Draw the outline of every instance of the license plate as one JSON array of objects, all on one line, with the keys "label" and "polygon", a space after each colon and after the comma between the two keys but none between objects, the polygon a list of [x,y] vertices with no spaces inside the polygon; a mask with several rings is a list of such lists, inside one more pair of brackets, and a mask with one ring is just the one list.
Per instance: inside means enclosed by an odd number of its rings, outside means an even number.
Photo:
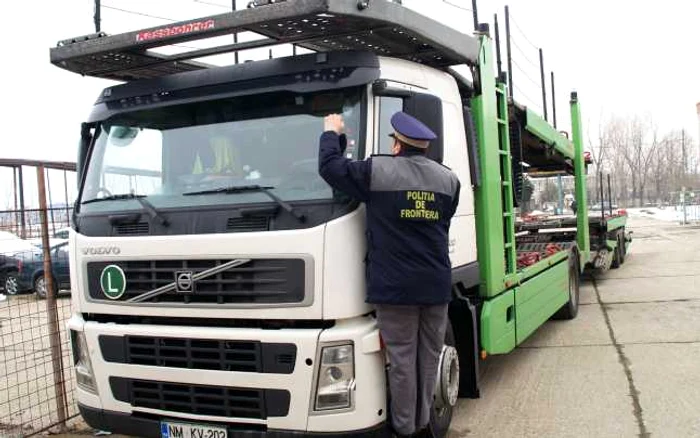
[{"label": "license plate", "polygon": [[161,438],[228,438],[227,429],[223,427],[219,427],[204,425],[182,423],[166,422],[161,422]]}]

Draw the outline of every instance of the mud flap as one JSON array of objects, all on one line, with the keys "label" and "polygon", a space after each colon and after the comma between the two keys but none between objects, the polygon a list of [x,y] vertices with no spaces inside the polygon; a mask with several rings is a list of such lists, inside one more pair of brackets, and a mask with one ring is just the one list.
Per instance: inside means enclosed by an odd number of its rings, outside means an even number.
[{"label": "mud flap", "polygon": [[454,297],[449,307],[449,316],[455,337],[455,343],[459,354],[460,370],[460,383],[459,396],[462,398],[480,398],[479,383],[479,363],[478,320],[477,307],[470,302],[469,298],[459,295]]}]

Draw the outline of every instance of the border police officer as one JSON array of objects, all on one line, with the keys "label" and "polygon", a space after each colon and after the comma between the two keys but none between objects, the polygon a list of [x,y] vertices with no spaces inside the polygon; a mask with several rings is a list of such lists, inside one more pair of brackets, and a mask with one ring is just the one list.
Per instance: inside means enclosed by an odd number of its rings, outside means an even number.
[{"label": "border police officer", "polygon": [[447,327],[448,304],[451,298],[451,267],[448,251],[448,236],[450,221],[457,208],[460,186],[459,180],[453,172],[426,156],[430,141],[437,139],[435,133],[418,120],[403,112],[398,112],[390,119],[394,129],[392,155],[374,156],[364,161],[352,161],[343,156],[346,143],[343,120],[340,115],[330,115],[324,119],[325,130],[320,139],[319,174],[334,188],[366,203],[367,227],[367,301],[375,305],[378,325],[390,359],[389,380],[391,395],[391,423],[396,435],[425,434],[429,423],[440,357]]}]

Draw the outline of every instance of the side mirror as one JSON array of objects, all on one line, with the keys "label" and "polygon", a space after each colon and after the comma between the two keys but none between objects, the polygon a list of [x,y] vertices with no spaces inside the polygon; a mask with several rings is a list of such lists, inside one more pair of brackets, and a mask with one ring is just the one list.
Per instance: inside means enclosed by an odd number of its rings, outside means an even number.
[{"label": "side mirror", "polygon": [[435,161],[442,163],[444,156],[443,108],[441,99],[431,94],[419,93],[411,93],[410,97],[404,99],[404,111],[410,115],[415,117],[426,125],[437,135],[437,139],[431,142],[427,156]]}]

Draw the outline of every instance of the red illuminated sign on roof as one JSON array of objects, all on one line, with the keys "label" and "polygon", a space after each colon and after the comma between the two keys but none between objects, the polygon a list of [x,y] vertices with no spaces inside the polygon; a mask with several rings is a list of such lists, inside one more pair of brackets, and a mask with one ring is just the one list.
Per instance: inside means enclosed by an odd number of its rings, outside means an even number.
[{"label": "red illuminated sign on roof", "polygon": [[195,22],[182,25],[167,27],[150,31],[144,31],[137,34],[136,39],[139,42],[159,39],[177,35],[186,34],[212,29],[215,27],[215,20],[207,20],[205,21]]}]

